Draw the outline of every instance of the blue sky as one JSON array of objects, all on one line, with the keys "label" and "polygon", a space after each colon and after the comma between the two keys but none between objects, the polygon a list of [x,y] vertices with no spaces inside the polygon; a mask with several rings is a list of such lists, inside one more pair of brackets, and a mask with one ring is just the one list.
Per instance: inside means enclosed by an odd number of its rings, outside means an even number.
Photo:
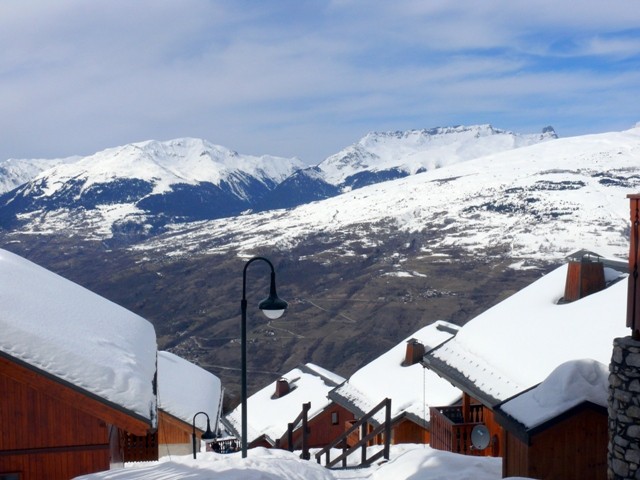
[{"label": "blue sky", "polygon": [[150,139],[165,140],[186,136],[203,138],[245,154],[295,156],[312,165],[358,140],[368,132],[489,123],[496,127],[523,133],[535,133],[552,124],[561,137],[632,128],[640,119],[640,3],[636,0],[530,0],[523,2],[508,0],[307,0],[55,0],[3,0],[0,4],[0,136],[0,158],[48,158],[89,154],[113,146]]}]

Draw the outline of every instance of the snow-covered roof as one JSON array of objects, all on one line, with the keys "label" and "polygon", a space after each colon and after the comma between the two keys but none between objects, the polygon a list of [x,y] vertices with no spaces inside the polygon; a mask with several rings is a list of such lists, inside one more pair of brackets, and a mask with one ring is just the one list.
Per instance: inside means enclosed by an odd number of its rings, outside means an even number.
[{"label": "snow-covered roof", "polygon": [[460,399],[460,391],[433,371],[427,370],[419,363],[403,367],[407,342],[413,338],[425,346],[425,352],[432,349],[452,338],[458,330],[459,326],[443,321],[438,321],[424,327],[399,343],[394,347],[354,373],[346,383],[340,386],[331,394],[332,398],[341,398],[349,403],[350,407],[365,413],[386,398],[391,398],[392,417],[403,413],[411,414],[428,422],[429,406],[449,405]]},{"label": "snow-covered roof", "polygon": [[[218,377],[198,366],[170,352],[160,351],[158,355],[158,408],[191,425],[193,424],[195,414],[203,411],[209,416],[211,423],[211,429],[215,428],[222,394],[221,383]],[[195,420],[197,427],[202,430],[206,430],[206,415],[198,415]]]},{"label": "snow-covered roof", "polygon": [[[619,281],[601,291],[570,303],[558,304],[558,300],[563,296],[567,271],[565,264],[465,324],[455,338],[426,355],[426,362],[432,368],[463,387],[468,387],[475,396],[492,405],[505,400],[541,382],[559,365],[570,360],[589,358],[608,365],[611,355],[613,338],[628,335],[626,324],[627,281]],[[605,267],[605,275],[608,281],[624,275],[617,271]]]},{"label": "snow-covered roof", "polygon": [[[289,382],[290,392],[278,398],[274,398],[276,382],[270,384],[254,394],[247,399],[247,427],[248,443],[264,434],[274,441],[282,437],[286,431],[288,423],[292,422],[301,411],[304,403],[311,402],[311,408],[308,414],[311,419],[323,410],[330,402],[327,397],[330,390],[345,379],[325,369],[311,363],[307,363],[292,370],[281,377]],[[241,432],[241,404],[224,418],[237,432]]]},{"label": "snow-covered roof", "polygon": [[539,385],[501,404],[499,409],[529,429],[534,428],[552,419],[585,402],[589,402],[603,407],[607,407],[608,393],[608,380],[609,372],[607,366],[597,361],[589,359],[584,359],[566,362],[558,367]]},{"label": "snow-covered roof", "polygon": [[156,372],[156,339],[154,327],[144,319],[82,287],[8,251],[0,250],[0,351],[31,366],[43,371],[151,421],[155,423],[156,403],[154,380]]}]

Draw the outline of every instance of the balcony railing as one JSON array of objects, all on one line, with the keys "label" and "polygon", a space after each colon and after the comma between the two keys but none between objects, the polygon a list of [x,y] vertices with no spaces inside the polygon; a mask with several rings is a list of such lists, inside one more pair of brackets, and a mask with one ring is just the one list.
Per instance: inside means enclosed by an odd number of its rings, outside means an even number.
[{"label": "balcony railing", "polygon": [[474,455],[479,456],[484,454],[481,450],[473,449],[471,441],[471,432],[475,426],[483,423],[483,409],[482,405],[471,405],[469,409],[469,417],[465,423],[461,406],[437,407],[430,407],[430,444],[432,448],[469,455]]}]

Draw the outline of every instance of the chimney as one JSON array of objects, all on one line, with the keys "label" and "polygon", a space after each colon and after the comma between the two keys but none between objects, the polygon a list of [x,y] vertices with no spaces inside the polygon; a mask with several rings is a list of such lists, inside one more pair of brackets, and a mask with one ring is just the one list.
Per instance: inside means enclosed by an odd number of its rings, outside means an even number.
[{"label": "chimney", "polygon": [[632,338],[635,340],[640,340],[640,298],[639,259],[640,237],[640,194],[631,194],[626,197],[630,199],[630,217],[631,221],[630,238],[629,268],[628,287],[627,318],[627,326],[632,329]]},{"label": "chimney", "polygon": [[276,381],[276,387],[275,392],[273,398],[280,398],[284,396],[289,393],[290,389],[289,383],[286,379],[282,378]]},{"label": "chimney", "polygon": [[402,365],[405,366],[409,366],[420,362],[425,354],[425,349],[424,345],[414,338],[407,341],[405,359]]},{"label": "chimney", "polygon": [[605,289],[604,267],[598,256],[589,252],[581,251],[569,258],[563,302],[571,302]]}]

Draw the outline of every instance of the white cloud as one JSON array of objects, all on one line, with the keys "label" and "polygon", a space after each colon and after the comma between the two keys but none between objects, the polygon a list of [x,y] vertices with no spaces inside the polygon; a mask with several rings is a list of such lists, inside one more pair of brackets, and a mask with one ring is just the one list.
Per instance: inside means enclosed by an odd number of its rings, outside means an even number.
[{"label": "white cloud", "polygon": [[[632,62],[640,55],[640,12],[630,0],[612,0],[605,9],[595,0],[582,1],[580,8],[553,1],[397,1],[266,2],[186,0],[179,2],[149,0],[130,2],[64,0],[49,2],[10,0],[0,3],[0,42],[7,47],[0,50],[0,99],[4,112],[0,126],[7,139],[0,147],[0,158],[86,154],[110,146],[152,138],[161,140],[181,136],[200,136],[243,152],[294,155],[315,163],[371,130],[422,128],[449,123],[490,123],[503,128],[552,124],[587,133],[595,124],[632,125],[632,105],[638,105],[637,74]],[[602,119],[601,98],[609,100],[608,119]],[[580,116],[565,114],[571,109],[583,112]]]}]

